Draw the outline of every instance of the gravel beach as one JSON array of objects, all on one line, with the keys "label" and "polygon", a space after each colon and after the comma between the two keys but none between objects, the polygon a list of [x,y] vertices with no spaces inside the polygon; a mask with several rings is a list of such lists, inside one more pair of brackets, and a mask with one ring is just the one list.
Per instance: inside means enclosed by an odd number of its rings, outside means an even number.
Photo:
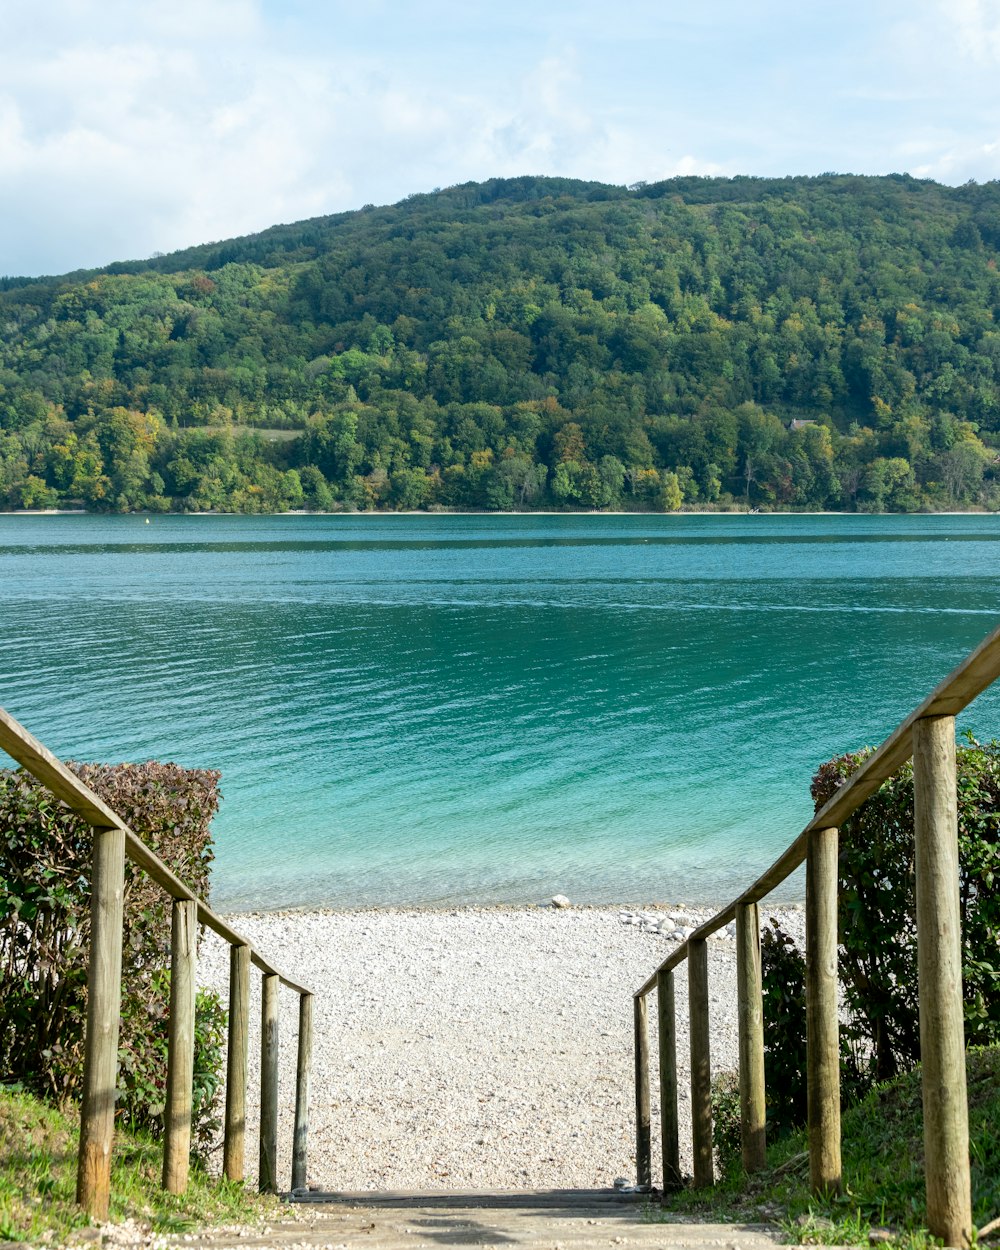
[{"label": "gravel beach", "polygon": [[[678,932],[709,917],[713,909],[669,905],[634,910],[568,906],[267,913],[231,916],[231,923],[283,971],[315,991],[315,1012],[309,1150],[309,1183],[328,1190],[514,1189],[608,1187],[619,1177],[635,1180],[631,994],[673,948]],[[722,934],[709,940],[713,1072],[735,1068],[737,1060],[735,943]],[[298,996],[281,990],[279,1177],[285,1187],[290,1173]],[[690,1168],[686,978],[683,966],[677,974],[682,1167]],[[247,1147],[248,1175],[256,1172],[260,976],[252,977],[251,1058]],[[228,947],[209,933],[201,943],[199,980],[227,997]],[[762,912],[762,925],[774,915],[798,941],[803,939],[802,909],[784,906]],[[654,1178],[658,1172],[658,1101],[653,1080]]]}]

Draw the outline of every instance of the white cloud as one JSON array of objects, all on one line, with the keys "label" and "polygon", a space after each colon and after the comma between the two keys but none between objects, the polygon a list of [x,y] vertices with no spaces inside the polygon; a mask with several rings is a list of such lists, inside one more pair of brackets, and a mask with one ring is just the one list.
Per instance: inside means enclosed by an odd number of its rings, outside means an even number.
[{"label": "white cloud", "polygon": [[622,0],[611,18],[601,0],[511,0],[504,11],[435,0],[417,8],[396,0],[358,6],[343,0],[59,0],[0,0],[0,272],[55,271],[162,251],[467,180],[541,172],[621,183],[680,174],[817,172],[824,168],[884,172],[910,166],[953,181],[997,175],[1000,0],[916,0],[904,13],[848,0],[835,21],[784,0],[769,0],[750,13],[732,0],[706,0],[696,14],[675,0]]},{"label": "white cloud", "polygon": [[[516,67],[497,67],[477,83],[428,73],[425,56],[380,58],[376,50],[337,44],[335,21],[314,47],[289,47],[276,38],[256,0],[182,1],[169,5],[121,0],[41,0],[42,21],[8,29],[12,37],[0,42],[0,216],[8,225],[0,235],[0,272],[57,270],[164,251],[308,216],[470,179],[535,172],[626,182],[688,168],[711,171],[719,164],[664,145],[654,112],[637,128],[603,109],[593,97],[573,47],[544,48]],[[60,205],[66,222],[56,238],[40,237],[38,225],[58,218]],[[110,215],[104,231],[92,225]]]},{"label": "white cloud", "polygon": [[981,180],[983,167],[1000,169],[1000,131],[995,141],[966,144],[959,143],[954,146],[936,145],[928,152],[928,146],[915,143],[909,145],[910,168],[915,177],[929,178],[955,185],[972,180]]},{"label": "white cloud", "polygon": [[621,184],[642,180],[652,181],[682,173],[721,173],[721,164],[689,153],[676,154],[670,127],[665,124],[663,114],[652,113],[643,124],[618,112],[609,114],[588,96],[588,84],[572,49],[561,56],[547,56],[522,77],[506,106],[495,105],[470,137],[466,160],[477,176],[546,173]]},{"label": "white cloud", "polygon": [[961,53],[978,64],[993,65],[1000,63],[1000,4],[986,0],[949,0],[943,10],[945,18],[953,27],[957,46]]},{"label": "white cloud", "polygon": [[[119,228],[108,232],[108,239],[131,238],[130,256],[264,227],[279,217],[321,212],[344,185],[344,178],[323,165],[344,111],[346,94],[320,67],[297,65],[258,46],[252,63],[226,62],[212,38],[178,48],[154,42],[163,24],[158,16],[148,26],[131,32],[131,38],[102,46],[89,40],[19,60],[11,49],[0,55],[0,147],[5,175],[0,193],[4,219],[20,219],[26,235],[40,202],[65,204],[68,218],[95,193],[115,213]],[[70,255],[78,236],[70,221],[64,244],[45,248],[61,267],[110,261],[105,240],[94,240],[86,255]],[[6,248],[18,241],[8,228]],[[248,5],[227,5],[245,15]]]}]

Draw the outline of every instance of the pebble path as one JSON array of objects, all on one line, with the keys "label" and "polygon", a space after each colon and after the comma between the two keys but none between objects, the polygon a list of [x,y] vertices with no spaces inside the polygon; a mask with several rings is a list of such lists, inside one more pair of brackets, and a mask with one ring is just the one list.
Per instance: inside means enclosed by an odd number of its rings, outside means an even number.
[{"label": "pebble path", "polygon": [[[562,899],[563,906],[266,913],[231,917],[232,924],[282,969],[316,993],[308,1181],[326,1190],[601,1189],[635,1175],[631,993],[713,909],[673,905],[632,909],[577,907]],[[729,931],[709,939],[713,1071],[734,1070],[737,1062],[735,944]],[[279,1182],[289,1184],[298,998],[281,990]],[[682,1167],[690,1168],[686,975],[681,967],[676,976]],[[228,947],[209,933],[202,942],[199,980],[227,995]],[[247,1149],[248,1170],[253,1173],[257,1156],[258,1047],[252,1040]],[[804,925],[800,906],[762,912],[762,924],[772,915],[801,943]],[[252,977],[251,1039],[259,1037],[260,977]],[[653,1081],[654,1183],[658,1103]],[[652,1054],[656,1045],[655,1010],[650,1012]]]}]

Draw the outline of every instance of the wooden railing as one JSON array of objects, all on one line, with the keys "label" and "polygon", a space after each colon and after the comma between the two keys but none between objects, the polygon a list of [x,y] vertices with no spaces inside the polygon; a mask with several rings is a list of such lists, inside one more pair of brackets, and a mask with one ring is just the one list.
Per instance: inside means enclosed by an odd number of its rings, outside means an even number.
[{"label": "wooden railing", "polygon": [[751,1173],[765,1164],[765,1110],[763,1016],[758,903],[806,861],[807,1115],[811,1186],[818,1193],[839,1191],[842,1185],[837,980],[838,829],[912,754],[914,778],[918,971],[928,1229],[948,1247],[968,1246],[972,1237],[957,837],[955,716],[1000,676],[1000,628],[988,636],[879,747],[817,813],[786,851],[750,888],[691,934],[634,994],[634,1008],[638,1185],[651,1186],[651,1135],[647,995],[657,992],[663,1190],[680,1184],[674,970],[687,959],[688,979],[693,1178],[696,1188],[714,1183],[709,1028],[708,936],[736,919],[740,1116],[743,1165]]},{"label": "wooden railing", "polygon": [[261,1192],[277,1192],[278,1064],[278,987],[283,984],[300,996],[296,1091],[291,1189],[306,1184],[308,1108],[312,1026],[312,993],[281,973],[174,874],[96,794],[5,711],[0,708],[0,747],[93,828],[93,859],[88,994],[76,1201],[91,1215],[102,1220],[108,1215],[120,1017],[124,872],[126,856],[149,875],[173,899],[167,1085],[164,1118],[163,1188],[176,1195],[186,1191],[191,1137],[197,925],[206,925],[230,944],[229,1018],[223,1172],[228,1179],[243,1182],[249,1030],[250,964],[262,972],[261,1051],[261,1092],[258,1181]]}]

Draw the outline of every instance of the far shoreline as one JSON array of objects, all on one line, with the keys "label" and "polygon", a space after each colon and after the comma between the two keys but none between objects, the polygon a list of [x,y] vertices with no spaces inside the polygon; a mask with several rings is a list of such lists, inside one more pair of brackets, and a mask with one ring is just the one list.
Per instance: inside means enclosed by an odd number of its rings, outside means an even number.
[{"label": "far shoreline", "polygon": [[[626,914],[684,912],[716,917],[734,902],[666,901],[599,903],[570,901],[560,906],[546,900],[537,902],[394,903],[374,903],[351,905],[316,904],[284,905],[271,909],[255,905],[246,907],[232,906],[224,902],[218,906],[219,913],[229,920],[247,919],[264,923],[287,920],[363,917],[401,917],[422,916],[453,917],[503,914],[510,916],[532,917],[542,913]],[[768,896],[770,909],[782,912],[797,912],[804,909],[804,895],[773,897],[780,889]]]},{"label": "far shoreline", "polygon": [[[361,903],[354,906],[341,906],[309,903],[287,905],[272,909],[258,906],[221,905],[218,913],[223,916],[253,916],[262,920],[279,920],[296,916],[415,915],[454,915],[504,912],[514,914],[534,915],[540,911],[614,911],[618,913],[638,913],[642,911],[709,911],[713,916],[720,913],[733,903],[679,901],[652,903],[576,903],[572,899],[566,904],[557,907],[550,899],[540,903]],[[805,907],[805,898],[775,899],[773,906],[776,911],[799,911]]]},{"label": "far shoreline", "polygon": [[150,512],[140,510],[126,513],[93,511],[86,509],[0,509],[0,517],[86,516],[107,519],[115,518],[174,519],[186,517],[199,518],[237,518],[259,519],[276,517],[373,518],[418,517],[428,518],[455,517],[529,518],[533,516],[587,518],[617,517],[656,518],[711,517],[730,518],[765,517],[837,517],[870,519],[880,517],[1000,516],[1000,512],[981,508],[895,512],[857,512],[840,510],[792,509],[768,510],[683,508],[669,512],[621,510],[565,509],[510,510],[449,509],[442,508],[431,511],[422,509],[404,510],[374,509],[351,511],[290,510],[254,513],[207,511]]}]

